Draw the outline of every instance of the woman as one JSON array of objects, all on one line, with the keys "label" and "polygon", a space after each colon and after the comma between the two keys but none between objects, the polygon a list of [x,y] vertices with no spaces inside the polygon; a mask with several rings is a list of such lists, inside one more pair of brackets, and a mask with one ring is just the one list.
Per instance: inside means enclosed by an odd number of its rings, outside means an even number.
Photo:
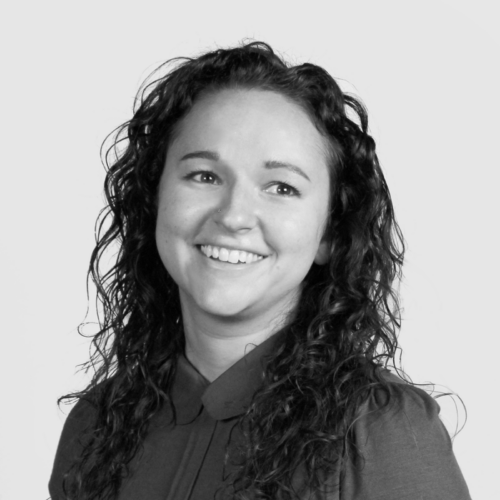
[{"label": "woman", "polygon": [[[75,395],[79,401],[66,420],[49,487],[53,499],[200,499],[223,498],[275,499],[298,498],[355,499],[469,499],[468,491],[452,452],[449,436],[438,418],[439,407],[431,397],[384,369],[397,350],[398,298],[392,287],[403,262],[403,239],[395,220],[390,196],[367,127],[367,113],[356,99],[343,93],[329,74],[313,64],[289,66],[264,43],[253,43],[233,49],[219,50],[179,62],[168,74],[144,88],[133,118],[118,132],[115,145],[125,145],[109,167],[105,187],[108,204],[89,269],[105,311],[100,330],[93,340],[99,366],[90,387]],[[120,246],[115,265],[106,274],[99,269],[103,253],[116,242]]]}]

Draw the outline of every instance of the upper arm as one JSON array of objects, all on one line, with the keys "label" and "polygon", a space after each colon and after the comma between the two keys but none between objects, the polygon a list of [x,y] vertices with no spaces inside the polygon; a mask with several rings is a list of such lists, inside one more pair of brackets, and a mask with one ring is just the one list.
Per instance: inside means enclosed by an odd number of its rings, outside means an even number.
[{"label": "upper arm", "polygon": [[439,405],[421,389],[393,383],[391,403],[385,410],[380,408],[375,394],[371,396],[354,426],[354,437],[356,446],[364,459],[358,464],[348,464],[341,491],[343,500],[383,500],[470,500],[468,489],[453,453],[451,441],[447,431],[439,417]]}]

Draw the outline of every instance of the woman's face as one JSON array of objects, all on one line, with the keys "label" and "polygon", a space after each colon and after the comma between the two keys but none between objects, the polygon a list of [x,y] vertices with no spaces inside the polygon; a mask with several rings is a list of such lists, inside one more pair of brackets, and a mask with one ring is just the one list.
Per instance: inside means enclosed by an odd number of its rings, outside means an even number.
[{"label": "woman's face", "polygon": [[159,187],[159,206],[156,230],[156,238],[159,254],[167,270],[179,286],[182,309],[224,318],[243,319],[260,316],[274,318],[293,307],[300,294],[300,287],[313,262],[325,264],[328,245],[322,239],[329,207],[329,173],[327,165],[327,143],[301,108],[277,93],[254,90],[224,90],[200,98],[180,124],[178,134],[169,149]]}]

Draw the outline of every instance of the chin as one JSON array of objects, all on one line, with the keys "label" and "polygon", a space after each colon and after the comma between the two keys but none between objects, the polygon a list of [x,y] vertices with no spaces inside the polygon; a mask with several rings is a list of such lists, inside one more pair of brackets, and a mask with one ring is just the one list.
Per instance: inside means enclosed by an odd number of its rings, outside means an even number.
[{"label": "chin", "polygon": [[210,304],[203,303],[198,306],[206,313],[220,318],[229,319],[243,319],[249,312],[249,308],[245,304],[235,303],[228,303],[220,304],[208,303]]},{"label": "chin", "polygon": [[233,290],[232,294],[229,290],[224,293],[214,293],[212,290],[211,293],[206,293],[193,297],[193,301],[199,309],[207,314],[215,316],[227,318],[243,316],[251,309],[251,302],[247,297],[243,297]]}]

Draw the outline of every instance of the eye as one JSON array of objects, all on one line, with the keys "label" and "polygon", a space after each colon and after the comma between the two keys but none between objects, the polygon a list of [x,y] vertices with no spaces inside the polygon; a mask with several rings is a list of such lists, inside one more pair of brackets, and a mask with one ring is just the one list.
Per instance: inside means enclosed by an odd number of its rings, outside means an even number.
[{"label": "eye", "polygon": [[219,184],[217,176],[210,171],[202,171],[201,170],[192,172],[186,176],[187,179],[191,179],[196,182],[210,184]]},{"label": "eye", "polygon": [[289,197],[300,196],[300,191],[296,188],[287,183],[277,182],[267,189],[267,191],[277,195],[285,197]]}]

